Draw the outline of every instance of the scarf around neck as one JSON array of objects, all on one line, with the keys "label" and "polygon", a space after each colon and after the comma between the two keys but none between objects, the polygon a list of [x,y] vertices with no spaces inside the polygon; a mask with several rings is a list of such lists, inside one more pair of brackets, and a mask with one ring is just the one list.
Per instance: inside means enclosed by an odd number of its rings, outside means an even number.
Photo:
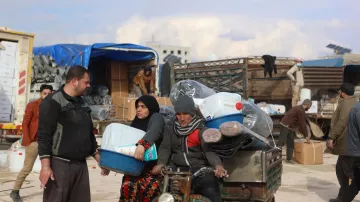
[{"label": "scarf around neck", "polygon": [[203,123],[203,119],[195,115],[192,119],[192,120],[187,127],[182,127],[178,121],[178,120],[175,121],[174,128],[176,134],[182,136],[187,136],[189,135]]}]

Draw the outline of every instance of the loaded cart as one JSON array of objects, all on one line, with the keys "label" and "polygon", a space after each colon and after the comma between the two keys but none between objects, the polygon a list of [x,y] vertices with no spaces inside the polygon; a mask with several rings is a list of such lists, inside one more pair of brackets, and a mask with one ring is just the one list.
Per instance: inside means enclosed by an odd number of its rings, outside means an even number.
[{"label": "loaded cart", "polygon": [[282,154],[281,150],[277,148],[274,148],[267,151],[239,151],[230,159],[224,159],[224,165],[229,173],[229,177],[223,180],[221,188],[222,197],[224,201],[257,201],[268,202],[275,201],[274,195],[281,185],[282,165]]},{"label": "loaded cart", "polygon": [[[240,202],[275,202],[275,197],[274,195],[281,185],[282,165],[282,161],[281,150],[276,148],[266,151],[239,151],[230,159],[224,161],[224,167],[229,171],[229,176],[221,181],[220,186],[221,195],[223,202],[237,201]],[[191,194],[191,180],[198,176],[187,171],[183,171],[179,168],[176,170],[168,169],[164,171],[164,180],[162,186],[162,195],[154,200],[157,202],[163,202],[167,201],[182,202],[209,202],[210,200],[200,194]],[[207,168],[201,171],[204,172],[211,172],[213,168]]]}]

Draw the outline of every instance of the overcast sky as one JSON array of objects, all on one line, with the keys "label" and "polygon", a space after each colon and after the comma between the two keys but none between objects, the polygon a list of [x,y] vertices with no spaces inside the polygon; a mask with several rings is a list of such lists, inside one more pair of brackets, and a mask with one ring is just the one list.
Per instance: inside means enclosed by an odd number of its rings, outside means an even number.
[{"label": "overcast sky", "polygon": [[360,53],[360,16],[359,12],[360,0],[262,0],[182,0],[178,1],[160,0],[134,0],[130,1],[118,0],[64,0],[60,1],[42,0],[0,0],[1,9],[0,14],[0,26],[5,26],[18,31],[30,32],[35,34],[35,45],[39,46],[60,43],[75,43],[86,44],[102,42],[132,43],[143,44],[152,39],[163,44],[170,45],[190,46],[192,50],[192,57],[196,60],[206,60],[210,58],[240,57],[252,55],[272,54],[278,56],[290,56],[306,58],[314,58],[332,53],[325,46],[330,42],[353,49],[354,53]]}]

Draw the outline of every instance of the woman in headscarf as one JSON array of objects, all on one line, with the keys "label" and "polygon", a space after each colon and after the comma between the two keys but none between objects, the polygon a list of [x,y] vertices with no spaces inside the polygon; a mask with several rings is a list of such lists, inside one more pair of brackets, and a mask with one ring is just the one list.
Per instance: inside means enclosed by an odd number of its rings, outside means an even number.
[{"label": "woman in headscarf", "polygon": [[[135,153],[135,158],[139,160],[143,160],[145,151],[155,143],[158,147],[162,140],[162,136],[164,124],[164,120],[162,116],[159,112],[159,105],[156,99],[152,96],[144,95],[137,99],[135,103],[136,111],[136,116],[130,125],[133,127],[142,130],[146,132],[145,136],[142,139],[138,141],[137,146]],[[134,176],[124,175],[121,190],[120,189],[121,194],[119,202],[131,201],[148,202],[152,201],[156,197],[160,195],[159,183],[158,176],[150,174],[152,169],[156,164],[156,161],[147,163],[143,172],[140,176]]]},{"label": "woman in headscarf", "polygon": [[207,173],[202,176],[198,176],[192,180],[192,187],[195,194],[200,194],[208,198],[214,202],[221,202],[219,183],[218,178],[221,178],[227,175],[227,171],[223,167],[221,159],[216,153],[212,152],[208,149],[208,145],[204,141],[202,135],[207,129],[205,125],[205,120],[201,117],[197,115],[194,100],[188,96],[184,95],[179,97],[174,106],[176,114],[176,119],[170,124],[165,127],[164,131],[163,140],[158,151],[158,165],[154,167],[152,174],[160,174],[165,165],[169,165],[175,168],[177,167],[188,168],[193,174],[205,167],[213,167],[216,173]]}]

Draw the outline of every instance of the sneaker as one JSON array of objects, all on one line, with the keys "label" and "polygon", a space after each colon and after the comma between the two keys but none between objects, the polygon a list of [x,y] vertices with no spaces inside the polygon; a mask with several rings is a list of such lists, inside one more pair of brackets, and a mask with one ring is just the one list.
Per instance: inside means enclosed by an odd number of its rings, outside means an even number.
[{"label": "sneaker", "polygon": [[19,194],[19,190],[13,190],[10,194],[10,196],[13,200],[13,202],[22,202],[22,200]]},{"label": "sneaker", "polygon": [[285,160],[286,163],[291,164],[298,164],[293,160]]}]

